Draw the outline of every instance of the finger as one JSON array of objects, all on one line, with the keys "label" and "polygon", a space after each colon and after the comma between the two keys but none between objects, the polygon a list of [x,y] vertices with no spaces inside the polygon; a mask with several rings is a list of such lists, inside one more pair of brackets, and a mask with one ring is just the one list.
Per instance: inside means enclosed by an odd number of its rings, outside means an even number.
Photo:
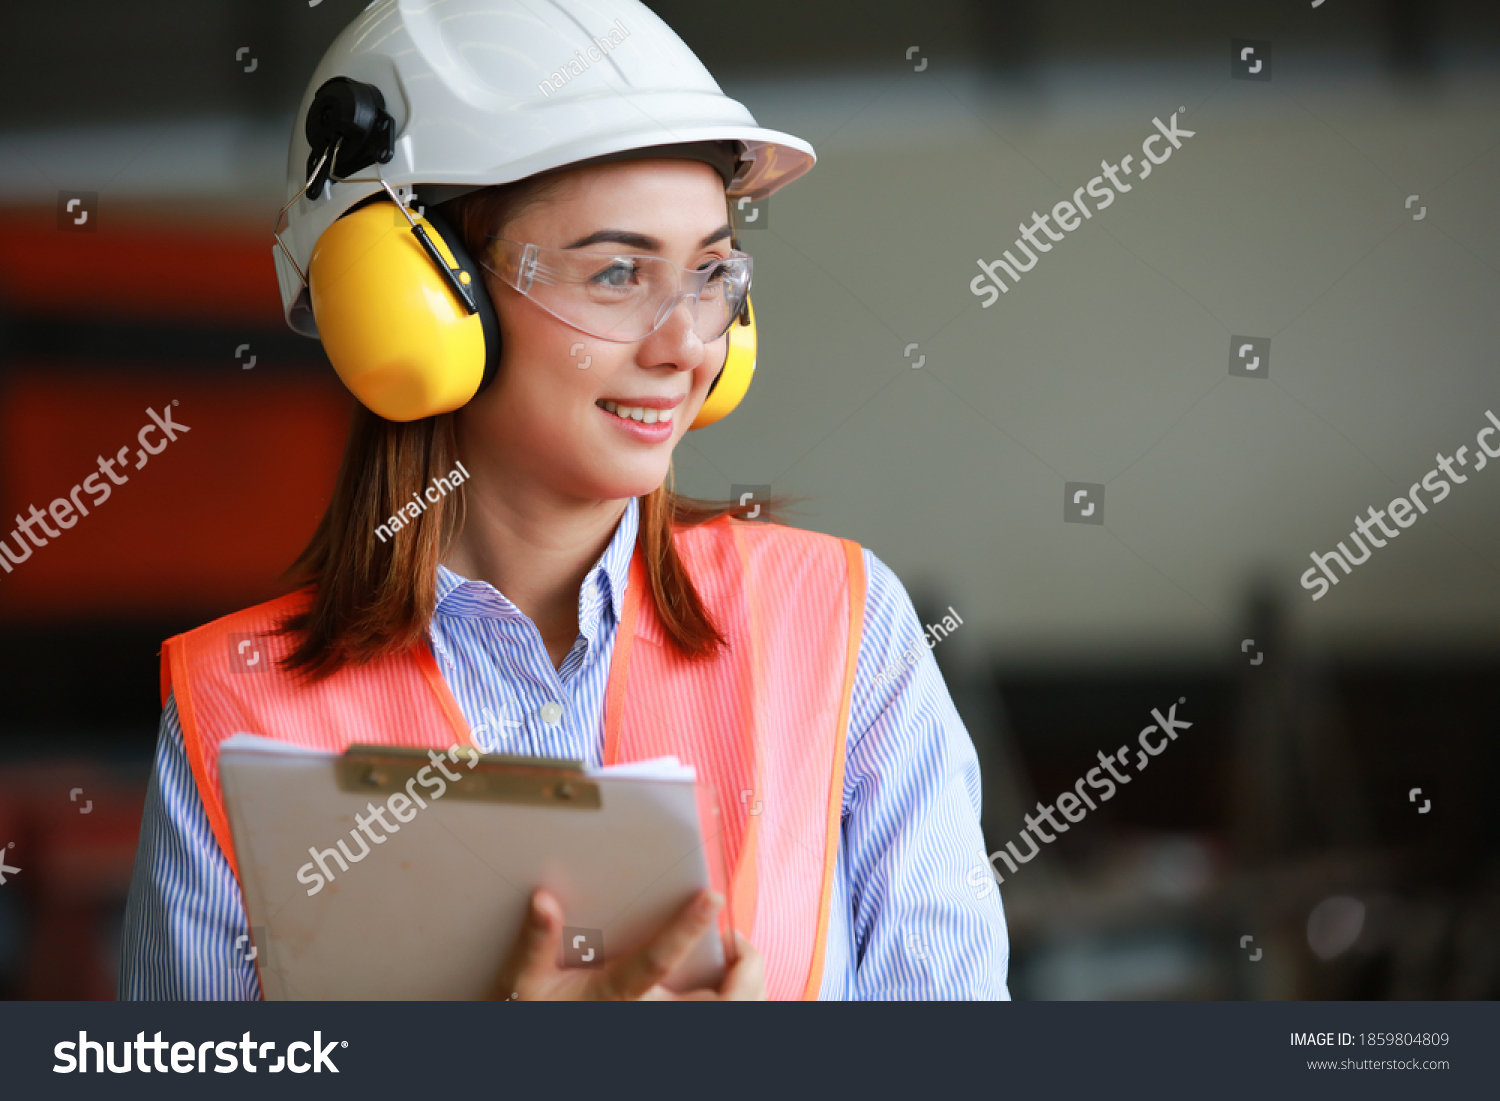
[{"label": "finger", "polygon": [[736,931],[734,935],[734,942],[738,958],[727,970],[718,990],[718,997],[723,1000],[766,1000],[764,958],[748,940]]},{"label": "finger", "polygon": [[695,946],[710,926],[724,899],[717,892],[699,891],[649,943],[609,967],[601,977],[600,996],[604,998],[639,999],[664,980],[673,969]]},{"label": "finger", "polygon": [[[726,972],[716,989],[697,989],[677,994],[667,994],[673,1000],[767,1000],[764,979],[764,958],[744,936],[734,930],[732,939],[726,936]],[[649,993],[641,1000],[668,1000]],[[652,991],[665,991],[664,987],[657,986]]]},{"label": "finger", "polygon": [[506,963],[501,970],[495,993],[497,999],[509,999],[513,992],[520,991],[555,968],[560,949],[563,916],[559,902],[548,892],[539,889],[531,897],[526,916]]}]

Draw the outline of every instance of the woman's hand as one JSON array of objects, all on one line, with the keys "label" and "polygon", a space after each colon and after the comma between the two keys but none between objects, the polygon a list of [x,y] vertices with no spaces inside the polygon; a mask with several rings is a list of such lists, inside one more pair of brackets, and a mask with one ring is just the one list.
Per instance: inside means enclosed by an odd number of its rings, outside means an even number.
[{"label": "woman's hand", "polygon": [[678,996],[660,985],[711,928],[724,898],[708,890],[697,893],[644,947],[604,967],[593,969],[559,967],[564,916],[557,898],[543,889],[533,893],[525,923],[492,991],[491,1000],[765,1000],[764,959],[748,940],[735,933],[738,958],[728,967],[718,989],[693,990]]}]

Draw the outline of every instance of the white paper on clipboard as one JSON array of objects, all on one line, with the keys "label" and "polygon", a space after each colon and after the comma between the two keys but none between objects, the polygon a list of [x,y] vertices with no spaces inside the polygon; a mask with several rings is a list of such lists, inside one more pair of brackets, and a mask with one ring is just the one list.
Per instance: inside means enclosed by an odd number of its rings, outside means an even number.
[{"label": "white paper on clipboard", "polygon": [[[263,994],[268,1000],[469,999],[485,997],[521,925],[532,890],[545,886],[560,899],[565,916],[564,962],[580,966],[617,958],[643,943],[700,888],[724,889],[716,820],[700,828],[700,797],[692,769],[671,758],[559,774],[572,804],[516,802],[478,790],[527,772],[482,755],[478,771],[435,750],[451,781],[425,756],[397,767],[411,772],[428,763],[427,780],[399,785],[406,774],[367,773],[383,790],[355,790],[345,755],[314,751],[254,735],[236,734],[221,745],[219,768]],[[676,990],[716,986],[726,965],[720,934],[712,929],[667,981]]]}]

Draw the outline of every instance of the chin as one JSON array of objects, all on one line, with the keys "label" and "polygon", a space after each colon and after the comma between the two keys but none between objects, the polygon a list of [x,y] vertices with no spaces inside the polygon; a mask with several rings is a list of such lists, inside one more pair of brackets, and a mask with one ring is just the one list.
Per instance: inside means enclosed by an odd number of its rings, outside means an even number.
[{"label": "chin", "polygon": [[611,470],[598,472],[595,482],[598,497],[602,499],[621,499],[647,495],[663,484],[667,475],[667,463],[662,463],[659,469],[643,470],[636,464],[622,465]]}]

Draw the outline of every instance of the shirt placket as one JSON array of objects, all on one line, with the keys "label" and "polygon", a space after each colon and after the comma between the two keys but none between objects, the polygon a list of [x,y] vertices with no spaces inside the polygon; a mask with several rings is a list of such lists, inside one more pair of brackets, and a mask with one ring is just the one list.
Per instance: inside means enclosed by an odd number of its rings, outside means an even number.
[{"label": "shirt placket", "polygon": [[581,673],[586,667],[589,650],[589,641],[582,632],[574,641],[560,669],[553,666],[537,628],[530,620],[522,618],[518,632],[507,641],[518,650],[516,663],[523,672],[519,679],[526,685],[524,724],[528,743],[527,753],[532,756],[588,760],[590,756],[584,729],[584,704],[577,693],[586,686]]}]

